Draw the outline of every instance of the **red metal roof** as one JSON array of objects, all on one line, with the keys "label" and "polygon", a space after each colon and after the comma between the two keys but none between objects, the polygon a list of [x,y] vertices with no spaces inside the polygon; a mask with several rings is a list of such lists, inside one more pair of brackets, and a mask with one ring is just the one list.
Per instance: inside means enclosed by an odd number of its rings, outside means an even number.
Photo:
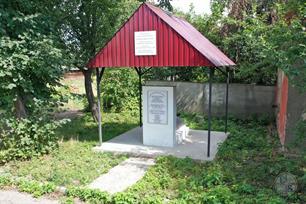
[{"label": "red metal roof", "polygon": [[[207,66],[231,66],[236,64],[190,24],[184,20],[169,14],[162,10],[148,3],[143,3],[134,13],[130,18],[117,32],[113,37],[97,54],[88,64],[87,67],[91,68],[100,67],[170,67]],[[144,56],[135,56],[134,37],[134,33],[138,31],[156,31],[156,42],[157,44],[156,55]]]}]

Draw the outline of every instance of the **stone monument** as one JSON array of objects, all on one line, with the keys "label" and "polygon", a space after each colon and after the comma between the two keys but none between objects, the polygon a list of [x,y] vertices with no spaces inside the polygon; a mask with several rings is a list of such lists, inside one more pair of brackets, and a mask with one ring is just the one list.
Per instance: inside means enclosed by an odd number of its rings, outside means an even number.
[{"label": "stone monument", "polygon": [[182,142],[182,141],[188,133],[186,125],[185,127],[176,116],[176,101],[175,86],[143,86],[143,141],[144,145],[148,145],[166,147],[173,147]]}]

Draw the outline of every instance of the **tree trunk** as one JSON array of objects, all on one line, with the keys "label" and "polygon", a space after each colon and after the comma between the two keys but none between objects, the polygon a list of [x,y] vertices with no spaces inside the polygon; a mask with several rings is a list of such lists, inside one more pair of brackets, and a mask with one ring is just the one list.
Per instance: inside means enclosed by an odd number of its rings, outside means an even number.
[{"label": "tree trunk", "polygon": [[92,69],[87,69],[89,70],[82,70],[83,74],[84,74],[84,78],[85,88],[86,96],[89,106],[89,108],[92,114],[93,119],[97,122],[98,120],[98,112],[97,108],[98,108],[96,103],[95,102],[92,86],[92,78],[91,80],[92,73]]},{"label": "tree trunk", "polygon": [[27,115],[26,110],[26,106],[25,108],[24,102],[22,98],[19,94],[17,94],[17,98],[15,102],[15,108],[16,118],[21,119],[21,118],[25,118]]}]

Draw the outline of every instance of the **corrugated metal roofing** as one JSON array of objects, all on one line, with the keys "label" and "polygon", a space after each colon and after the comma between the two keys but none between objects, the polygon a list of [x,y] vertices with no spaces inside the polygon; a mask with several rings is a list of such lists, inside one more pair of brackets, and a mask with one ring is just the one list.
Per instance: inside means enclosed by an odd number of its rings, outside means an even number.
[{"label": "corrugated metal roofing", "polygon": [[[182,19],[168,14],[164,11],[148,3],[143,3],[134,13],[130,18],[117,32],[113,37],[88,64],[88,67],[92,68],[97,67],[156,67],[179,66],[183,67],[192,66],[232,66],[236,64],[232,61],[221,51],[190,24]],[[157,54],[152,56],[135,56],[134,35],[136,31],[156,31],[157,35]]]}]

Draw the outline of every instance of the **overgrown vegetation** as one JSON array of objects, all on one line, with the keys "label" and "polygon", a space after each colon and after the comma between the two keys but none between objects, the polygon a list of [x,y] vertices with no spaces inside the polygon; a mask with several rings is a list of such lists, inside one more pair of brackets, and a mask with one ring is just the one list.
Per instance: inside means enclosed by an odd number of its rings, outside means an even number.
[{"label": "overgrown vegetation", "polygon": [[[111,168],[127,157],[123,156],[116,156],[106,153],[97,153],[92,151],[92,148],[96,145],[98,140],[97,131],[97,125],[89,114],[78,118],[74,119],[56,131],[57,138],[62,140],[59,145],[59,149],[54,151],[48,155],[33,158],[27,161],[11,161],[4,167],[5,171],[15,176],[26,177],[42,182],[51,182],[57,185],[61,185],[66,186],[73,185],[77,186],[82,185],[86,185],[100,175],[106,172]],[[106,141],[136,126],[137,121],[132,116],[125,114],[107,113],[105,115],[103,140]]]},{"label": "overgrown vegetation", "polygon": [[0,41],[1,46],[0,53],[0,109],[4,112],[1,116],[0,125],[0,163],[18,159],[26,159],[51,152],[57,145],[58,138],[55,134],[55,129],[60,126],[60,121],[54,121],[49,115],[53,107],[58,105],[59,100],[54,101],[53,97],[56,93],[55,89],[65,70],[63,66],[65,59],[65,55],[59,44],[59,36],[54,26],[54,19],[52,15],[53,4],[49,1],[20,1],[1,1],[0,4]]},{"label": "overgrown vegetation", "polygon": [[50,183],[41,183],[34,181],[29,181],[25,179],[19,179],[15,180],[10,177],[11,176],[6,175],[4,176],[0,175],[0,188],[11,186],[17,187],[21,192],[26,192],[31,194],[35,197],[39,197],[46,194],[54,192],[56,187],[54,184]]},{"label": "overgrown vegetation", "polygon": [[61,122],[53,122],[49,121],[47,122],[43,119],[36,121],[28,119],[23,119],[17,120],[12,118],[0,122],[0,149],[1,147],[0,156],[0,164],[17,159],[27,159],[49,153],[53,150],[58,146],[58,137],[55,133],[55,131],[59,126]]},{"label": "overgrown vegetation", "polygon": [[[275,134],[269,135],[267,131],[268,120],[243,120],[231,119],[229,125],[230,136],[220,148],[217,158],[214,162],[206,163],[199,163],[187,158],[185,159],[178,159],[171,157],[162,157],[157,160],[157,164],[150,169],[142,180],[125,192],[116,195],[114,199],[119,203],[162,203],[166,202],[175,203],[230,203],[239,201],[239,203],[302,203],[306,201],[305,192],[306,181],[305,178],[306,172],[305,167],[306,157],[288,157],[279,152],[279,141]],[[293,174],[297,177],[300,191],[287,197],[283,197],[277,194],[274,190],[274,181],[280,172],[289,172]],[[183,117],[191,128],[202,129],[207,126],[207,121],[203,116],[197,115],[184,114]],[[223,130],[224,126],[224,120],[213,120],[213,130]]]},{"label": "overgrown vegetation", "polygon": [[30,158],[39,156],[50,153],[58,147],[58,143],[59,137],[56,133],[56,130],[68,120],[56,120],[50,115],[50,111],[45,107],[44,108],[45,103],[41,103],[41,101],[35,101],[35,107],[31,106],[33,111],[30,117],[17,119],[13,117],[5,117],[6,115],[0,119],[0,164],[6,163],[6,162],[14,160],[25,160]]},{"label": "overgrown vegetation", "polygon": [[301,119],[296,125],[296,127],[294,133],[296,136],[296,141],[294,141],[293,145],[298,148],[302,148],[305,147],[306,143],[306,121],[305,119]]},{"label": "overgrown vegetation", "polygon": [[92,151],[92,145],[84,143],[83,144],[75,141],[70,141],[61,144],[58,150],[51,153],[51,154],[38,158],[34,158],[30,161],[16,162],[11,162],[6,166],[6,170],[11,174],[15,176],[29,178],[41,182],[50,182],[58,186],[65,186],[67,187],[72,185],[77,186],[88,184],[100,175],[107,172],[111,168],[126,158],[123,156],[113,156],[112,154],[102,153],[96,153]]},{"label": "overgrown vegetation", "polygon": [[[58,83],[64,71],[63,64],[65,60],[63,51],[58,44],[59,37],[53,25],[54,20],[50,14],[52,7],[51,2],[27,1],[1,1],[0,6],[0,21],[1,25],[0,34],[0,42],[1,46],[0,53],[0,93],[1,91],[0,107],[4,107],[7,113],[14,113],[17,118],[23,118],[31,114],[32,109],[31,107],[35,102],[36,99],[43,100],[46,104],[54,93],[54,88]],[[40,6],[44,4],[44,7]]]},{"label": "overgrown vegetation", "polygon": [[[59,110],[63,98],[72,104],[66,103],[63,109],[79,110],[88,107],[95,117],[96,111],[95,98],[92,85],[92,71],[85,68],[86,63],[111,36],[116,29],[139,4],[139,0],[128,0],[112,1],[108,0],[80,1],[73,0],[61,1],[16,0],[0,2],[0,42],[1,46],[0,55],[0,173],[7,173],[10,177],[0,175],[0,188],[8,186],[39,196],[54,192],[57,185],[68,186],[66,203],[72,203],[74,196],[89,203],[258,203],[306,203],[306,153],[290,156],[279,151],[280,147],[276,133],[269,131],[267,126],[272,126],[268,120],[255,118],[246,120],[230,119],[229,124],[230,136],[220,148],[216,160],[208,163],[200,163],[187,158],[160,157],[141,181],[124,192],[112,195],[83,187],[95,178],[119,163],[127,157],[91,151],[98,141],[96,123],[89,114],[84,114],[65,124],[54,119],[54,113]],[[212,0],[212,15],[195,15],[192,10],[187,14],[181,14],[237,62],[239,69],[234,73],[235,77],[234,82],[274,85],[276,80],[276,69],[280,68],[285,71],[294,85],[305,91],[306,86],[305,49],[305,3],[297,0],[283,1],[226,1]],[[138,121],[137,76],[135,70],[107,70],[102,82],[103,114],[103,140],[106,141],[136,126]],[[206,81],[208,69],[170,68],[161,70],[153,69],[145,79],[158,79],[192,81]],[[297,177],[299,187],[297,192],[286,197],[277,194],[273,188],[275,178],[282,172],[290,172]],[[59,83],[65,69],[72,65],[82,70],[85,76],[85,88],[81,94],[79,88],[84,82],[76,81],[76,91],[69,90]],[[207,121],[205,117],[197,114],[181,114],[188,126],[195,129],[207,129]],[[212,126],[214,130],[223,131],[224,119],[214,119]],[[297,126],[296,133],[305,140],[305,120]],[[169,0],[160,0],[158,5],[171,11],[172,7]],[[215,71],[215,80],[224,81],[224,77]],[[13,179],[16,175],[23,179]],[[88,105],[84,102],[87,97]]]},{"label": "overgrown vegetation", "polygon": [[[118,193],[113,196],[106,193],[88,189],[83,187],[98,174],[97,170],[101,167],[101,161],[105,165],[109,165],[106,169],[125,158],[102,154],[93,154],[90,150],[91,146],[71,141],[66,142],[61,145],[59,152],[27,162],[17,162],[11,163],[8,169],[15,175],[22,176],[44,182],[47,181],[58,185],[63,184],[68,186],[67,201],[71,201],[73,197],[92,203],[162,203],[166,202],[173,203],[230,203],[238,201],[242,203],[302,203],[306,201],[305,193],[306,179],[306,172],[305,168],[306,156],[288,156],[280,152],[280,147],[277,135],[267,129],[271,122],[265,118],[259,119],[240,120],[232,118],[229,122],[230,137],[221,145],[215,161],[203,163],[194,161],[188,158],[184,159],[179,159],[172,157],[162,157],[158,158],[155,165],[149,169],[144,178],[125,192]],[[281,172],[288,172],[296,176],[299,188],[297,192],[286,197],[277,194],[274,188],[275,179]],[[201,115],[193,114],[181,114],[189,126],[196,129],[207,129],[207,119]],[[224,127],[224,119],[214,119],[212,129],[221,131]],[[68,131],[71,135],[78,123]],[[75,131],[75,133],[85,135],[86,131],[82,132]],[[108,130],[115,130],[114,126]],[[84,138],[79,140],[85,140],[86,136]]]},{"label": "overgrown vegetation", "polygon": [[138,87],[138,75],[134,69],[127,69],[121,68],[112,70],[108,69],[106,70],[101,83],[101,87],[103,106],[105,111],[111,111],[120,112],[124,110],[133,111],[137,115],[138,107],[138,98],[139,94]]}]

